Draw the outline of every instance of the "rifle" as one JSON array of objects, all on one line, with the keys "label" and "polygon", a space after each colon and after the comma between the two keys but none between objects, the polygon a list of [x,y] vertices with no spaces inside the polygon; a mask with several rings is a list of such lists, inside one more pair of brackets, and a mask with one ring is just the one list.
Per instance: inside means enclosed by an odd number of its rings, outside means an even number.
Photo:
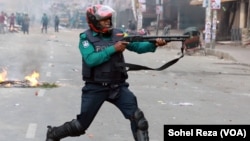
[{"label": "rifle", "polygon": [[[121,41],[132,42],[150,42],[155,43],[157,38],[160,38],[166,41],[167,42],[177,41],[181,41],[182,42],[181,53],[182,53],[181,56],[170,61],[158,68],[152,68],[145,66],[135,64],[125,63],[118,63],[117,66],[128,68],[127,71],[131,71],[146,70],[153,70],[160,71],[165,69],[176,63],[180,58],[184,57],[185,40],[186,42],[188,38],[189,39],[190,39],[190,35],[181,35],[163,36],[146,36],[135,35],[131,36],[127,36],[123,37]],[[120,36],[122,35],[118,35],[116,36]]]},{"label": "rifle", "polygon": [[123,37],[122,41],[131,42],[143,42],[147,41],[150,42],[155,43],[155,42],[157,38],[161,38],[167,42],[176,41],[181,41],[183,42],[190,38],[190,35],[182,35],[178,36],[180,35],[166,36],[144,36],[134,35],[132,36],[127,36]]}]

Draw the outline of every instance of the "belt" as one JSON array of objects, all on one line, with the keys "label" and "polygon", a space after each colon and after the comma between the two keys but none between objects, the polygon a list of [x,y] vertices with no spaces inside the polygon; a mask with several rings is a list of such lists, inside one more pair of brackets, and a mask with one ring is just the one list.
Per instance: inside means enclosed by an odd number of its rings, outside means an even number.
[{"label": "belt", "polygon": [[92,84],[97,85],[106,86],[117,85],[125,82],[123,81],[121,82],[112,83],[114,82],[110,83],[112,82],[87,82],[84,84]]}]

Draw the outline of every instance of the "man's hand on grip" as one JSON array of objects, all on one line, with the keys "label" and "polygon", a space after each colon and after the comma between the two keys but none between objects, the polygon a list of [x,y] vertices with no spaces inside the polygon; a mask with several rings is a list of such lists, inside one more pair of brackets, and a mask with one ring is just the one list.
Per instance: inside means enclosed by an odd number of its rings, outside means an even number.
[{"label": "man's hand on grip", "polygon": [[117,43],[116,42],[114,46],[116,51],[119,52],[123,52],[125,50],[128,43],[129,42],[119,41]]},{"label": "man's hand on grip", "polygon": [[157,38],[156,41],[155,45],[158,46],[163,46],[167,44],[168,43],[164,40],[160,38]]}]

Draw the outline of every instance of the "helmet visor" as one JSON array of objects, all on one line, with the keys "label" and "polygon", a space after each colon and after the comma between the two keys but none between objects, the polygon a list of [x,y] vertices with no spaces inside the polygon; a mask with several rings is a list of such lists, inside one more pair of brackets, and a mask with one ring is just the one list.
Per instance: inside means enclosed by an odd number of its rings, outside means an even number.
[{"label": "helmet visor", "polygon": [[100,21],[98,20],[104,20],[112,17],[112,15],[114,12],[114,11],[111,7],[103,5],[99,8],[98,8],[96,12],[95,11],[95,16],[96,20]]}]

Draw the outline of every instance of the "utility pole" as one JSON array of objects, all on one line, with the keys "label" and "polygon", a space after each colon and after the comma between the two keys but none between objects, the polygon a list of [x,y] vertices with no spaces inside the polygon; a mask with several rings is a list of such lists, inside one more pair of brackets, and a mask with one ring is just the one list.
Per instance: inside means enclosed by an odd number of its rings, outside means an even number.
[{"label": "utility pole", "polygon": [[248,16],[247,20],[248,18],[247,22],[247,26],[248,30],[250,27],[250,0],[249,0],[248,5],[248,13],[247,18]]},{"label": "utility pole", "polygon": [[212,35],[211,38],[212,36],[211,48],[214,49],[215,48],[216,40],[217,25],[217,10],[213,9],[215,10],[212,10],[213,15],[212,18]]},{"label": "utility pole", "polygon": [[212,37],[211,35],[212,40],[210,41],[212,41],[211,44],[211,48],[214,49],[215,47],[216,42],[217,26],[217,9],[218,11],[221,7],[221,0],[211,0],[212,17],[212,31],[211,29],[212,35],[211,33]]},{"label": "utility pole", "polygon": [[205,26],[205,30],[204,28],[205,32],[205,40],[204,44],[205,42],[205,47],[208,48],[210,47],[211,41],[211,23],[212,25],[211,20],[211,0],[204,0],[203,3],[203,7],[206,7],[206,13]]},{"label": "utility pole", "polygon": [[159,28],[159,24],[160,20],[161,17],[160,17],[163,10],[162,9],[162,0],[156,0],[156,11],[157,17],[156,30],[156,35],[158,35]]},{"label": "utility pole", "polygon": [[142,2],[141,4],[138,0],[136,0],[136,5],[137,19],[137,31],[141,29],[142,27],[143,29],[143,15],[141,9],[142,11],[141,6]]},{"label": "utility pole", "polygon": [[133,13],[134,18],[137,22],[138,19],[137,12],[136,4],[136,0],[131,0]]},{"label": "utility pole", "polygon": [[216,41],[217,25],[217,9],[218,11],[221,7],[221,0],[203,0],[203,7],[206,7],[206,13],[205,30],[205,46],[206,48],[210,48],[214,49],[215,47]]}]

